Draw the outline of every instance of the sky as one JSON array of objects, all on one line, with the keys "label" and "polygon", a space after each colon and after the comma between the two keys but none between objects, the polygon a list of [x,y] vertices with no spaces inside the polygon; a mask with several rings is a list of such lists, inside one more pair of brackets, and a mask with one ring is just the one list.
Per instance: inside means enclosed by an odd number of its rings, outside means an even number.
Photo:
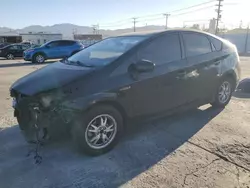
[{"label": "sky", "polygon": [[[94,24],[99,24],[101,29],[117,29],[121,28],[132,27],[132,18],[136,17],[138,22],[135,24],[138,26],[153,25],[165,25],[165,19],[162,13],[171,13],[168,22],[169,27],[176,27],[184,25],[191,25],[195,23],[208,24],[210,19],[216,16],[215,7],[216,1],[197,7],[177,12],[172,12],[172,11],[188,7],[210,1],[208,0],[1,0],[0,4],[1,14],[6,15],[0,21],[0,27],[9,27],[13,29],[18,29],[32,25],[40,25],[44,26],[65,23],[70,23],[83,26],[91,26]],[[230,27],[238,26],[241,20],[245,26],[250,20],[250,11],[247,10],[250,6],[250,0],[224,0],[223,3],[222,21],[225,26]],[[176,15],[183,13],[192,11],[194,12],[181,15]],[[202,9],[203,10],[195,11],[198,9]]]}]

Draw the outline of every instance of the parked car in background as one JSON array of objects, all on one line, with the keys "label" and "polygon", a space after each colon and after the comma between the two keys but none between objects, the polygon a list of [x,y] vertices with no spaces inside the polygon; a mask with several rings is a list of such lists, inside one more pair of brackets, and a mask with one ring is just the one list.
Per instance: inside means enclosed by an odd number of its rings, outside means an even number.
[{"label": "parked car in background", "polygon": [[23,56],[23,52],[31,47],[26,45],[20,44],[12,44],[10,45],[5,46],[1,48],[0,49],[0,57],[3,57],[7,59],[14,59],[16,57],[21,57]]},{"label": "parked car in background", "polygon": [[25,51],[24,52],[23,54],[24,60],[28,61],[32,61],[34,63],[43,63],[45,60],[50,59],[62,58],[69,57],[74,54],[80,51],[84,48],[82,44],[80,42],[72,40],[54,40],[56,41],[51,41],[46,43],[41,46],[36,48],[32,48]]},{"label": "parked car in background", "polygon": [[[38,70],[18,80],[11,86],[10,90],[13,101],[15,112],[19,125],[27,140],[34,138],[36,134],[35,130],[47,130],[45,134],[60,133],[64,126],[55,126],[56,119],[64,121],[67,129],[72,135],[73,139],[82,151],[92,155],[102,154],[113,148],[121,136],[127,119],[139,118],[144,119],[153,115],[158,116],[175,112],[181,109],[194,108],[209,103],[216,107],[223,107],[228,104],[239,80],[240,72],[238,51],[233,44],[213,35],[201,31],[185,30],[168,30],[163,32],[142,34],[136,33],[129,35],[108,38],[90,46],[74,55],[68,58]],[[34,124],[40,128],[34,130]]]},{"label": "parked car in background", "polygon": [[0,48],[2,48],[6,46],[10,45],[10,43],[0,43]]}]

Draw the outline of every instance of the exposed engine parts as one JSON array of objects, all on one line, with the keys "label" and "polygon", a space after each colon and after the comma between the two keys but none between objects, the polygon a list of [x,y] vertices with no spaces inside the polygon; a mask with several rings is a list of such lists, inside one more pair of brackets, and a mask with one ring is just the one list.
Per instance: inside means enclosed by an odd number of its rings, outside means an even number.
[{"label": "exposed engine parts", "polygon": [[34,117],[35,121],[34,126],[33,124],[35,131],[36,139],[35,143],[36,145],[35,149],[29,151],[27,155],[28,156],[30,156],[34,151],[35,155],[34,157],[35,161],[35,164],[40,164],[42,162],[42,158],[39,154],[39,150],[42,144],[42,143],[39,137],[39,132],[40,128],[38,124],[38,117],[40,113],[39,107],[34,107],[33,110]]},{"label": "exposed engine parts", "polygon": [[34,153],[35,164],[39,164],[42,162],[42,158],[39,152],[42,146],[52,138],[62,134],[62,131],[57,130],[67,130],[63,132],[69,132],[67,128],[67,124],[73,119],[73,115],[72,110],[66,107],[56,106],[44,107],[40,104],[38,100],[33,98],[24,97],[22,98],[15,98],[17,101],[14,106],[15,110],[15,116],[17,117],[20,128],[26,140],[30,144],[35,144],[35,148],[29,150],[27,156],[29,156]]}]

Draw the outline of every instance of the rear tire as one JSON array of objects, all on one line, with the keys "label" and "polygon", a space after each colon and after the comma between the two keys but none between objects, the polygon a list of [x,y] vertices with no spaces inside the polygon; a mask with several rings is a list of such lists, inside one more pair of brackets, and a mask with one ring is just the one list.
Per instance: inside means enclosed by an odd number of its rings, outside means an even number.
[{"label": "rear tire", "polygon": [[213,103],[210,104],[214,107],[224,108],[230,101],[232,96],[232,94],[235,88],[235,83],[233,79],[229,77],[224,77],[226,78],[223,78],[218,87],[216,91],[215,98],[213,99],[215,99]]},{"label": "rear tire", "polygon": [[11,60],[15,59],[14,55],[12,53],[8,53],[6,56],[6,59]]},{"label": "rear tire", "polygon": [[99,105],[94,107],[87,111],[83,118],[75,124],[75,125],[72,129],[71,133],[74,141],[80,150],[89,155],[95,156],[103,154],[109,151],[114,148],[114,147],[118,142],[123,132],[123,119],[120,113],[116,109],[111,106],[107,105]]},{"label": "rear tire", "polygon": [[42,54],[35,54],[32,59],[33,64],[34,63],[38,63],[38,64],[46,62],[45,61],[45,56]]}]

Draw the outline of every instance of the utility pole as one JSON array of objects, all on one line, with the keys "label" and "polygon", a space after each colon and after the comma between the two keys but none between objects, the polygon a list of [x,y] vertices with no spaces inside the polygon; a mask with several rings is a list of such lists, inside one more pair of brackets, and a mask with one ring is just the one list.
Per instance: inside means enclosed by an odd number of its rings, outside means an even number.
[{"label": "utility pole", "polygon": [[168,29],[168,19],[170,15],[171,14],[162,14],[165,16],[166,20],[166,24],[165,28]]},{"label": "utility pole", "polygon": [[245,46],[245,53],[249,52],[248,51],[248,44],[249,32],[249,28],[250,24],[249,22],[247,29],[246,37]]},{"label": "utility pole", "polygon": [[92,25],[93,30],[93,34],[99,34],[99,24],[95,25]]},{"label": "utility pole", "polygon": [[221,5],[222,1],[225,1],[223,0],[216,0],[220,3],[215,6],[218,7],[215,11],[217,12],[216,27],[216,32],[214,33],[218,34],[219,30],[219,20],[221,19],[221,15],[222,9],[221,11],[222,3]]},{"label": "utility pole", "polygon": [[242,29],[242,28],[243,23],[241,19],[239,26],[240,29]]},{"label": "utility pole", "polygon": [[132,18],[133,20],[133,31],[136,32],[136,25],[137,21],[135,20],[138,18]]},{"label": "utility pole", "polygon": [[99,33],[100,28],[99,30],[99,24],[97,24],[96,27],[96,34],[100,34]]},{"label": "utility pole", "polygon": [[94,25],[92,25],[93,30],[93,34],[96,34],[96,26]]}]

